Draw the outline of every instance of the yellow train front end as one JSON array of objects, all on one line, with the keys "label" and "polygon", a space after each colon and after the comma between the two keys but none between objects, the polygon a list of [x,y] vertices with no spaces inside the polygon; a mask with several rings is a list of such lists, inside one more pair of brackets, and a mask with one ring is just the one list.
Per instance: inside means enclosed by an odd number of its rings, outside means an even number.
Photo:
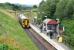
[{"label": "yellow train front end", "polygon": [[22,22],[22,24],[23,28],[27,29],[30,28],[29,22],[30,23],[29,19],[24,19]]}]

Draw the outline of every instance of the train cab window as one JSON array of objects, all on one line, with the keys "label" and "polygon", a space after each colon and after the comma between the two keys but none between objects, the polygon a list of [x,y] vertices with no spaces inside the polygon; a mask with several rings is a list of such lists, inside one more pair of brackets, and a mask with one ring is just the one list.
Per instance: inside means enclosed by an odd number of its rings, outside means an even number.
[{"label": "train cab window", "polygon": [[25,19],[24,18],[23,22],[26,26],[27,25],[29,24],[29,20]]},{"label": "train cab window", "polygon": [[25,22],[29,23],[29,20],[26,19],[25,18],[23,22],[27,21]]}]

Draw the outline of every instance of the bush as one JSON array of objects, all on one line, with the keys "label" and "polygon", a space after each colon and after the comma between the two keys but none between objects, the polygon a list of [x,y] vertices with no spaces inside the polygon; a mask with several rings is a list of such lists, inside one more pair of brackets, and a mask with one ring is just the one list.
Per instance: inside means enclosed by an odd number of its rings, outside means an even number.
[{"label": "bush", "polygon": [[0,44],[0,50],[8,50],[8,45],[4,44]]}]

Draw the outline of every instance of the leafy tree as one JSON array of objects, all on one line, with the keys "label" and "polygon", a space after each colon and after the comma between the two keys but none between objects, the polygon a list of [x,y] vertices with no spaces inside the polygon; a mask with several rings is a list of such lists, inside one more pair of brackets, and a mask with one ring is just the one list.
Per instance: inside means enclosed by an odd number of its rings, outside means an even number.
[{"label": "leafy tree", "polygon": [[37,5],[33,5],[33,8],[37,8]]},{"label": "leafy tree", "polygon": [[47,8],[46,7],[46,2],[43,0],[42,1],[40,4],[38,10],[39,8],[39,14],[38,15],[40,16],[38,17],[42,19],[40,20],[43,20],[45,15],[47,14],[45,12]]},{"label": "leafy tree", "polygon": [[[43,16],[47,16],[49,18],[55,18],[54,15],[54,14],[56,11],[56,6],[59,1],[60,0],[48,0],[45,2],[44,0],[40,3],[39,7],[40,15],[42,15],[44,20],[45,17]],[[42,14],[42,12],[43,12],[43,13]]]},{"label": "leafy tree", "polygon": [[68,0],[63,0],[65,1],[61,0],[60,0],[58,4],[57,5],[55,15],[56,16],[59,18],[65,17],[64,16],[65,11],[64,11],[68,2]]},{"label": "leafy tree", "polygon": [[12,4],[12,9],[15,11],[20,9],[19,6]]},{"label": "leafy tree", "polygon": [[74,3],[74,0],[69,0],[67,6],[66,4],[65,13],[64,14],[66,18],[72,18],[72,17],[74,13],[74,5],[73,7]]}]

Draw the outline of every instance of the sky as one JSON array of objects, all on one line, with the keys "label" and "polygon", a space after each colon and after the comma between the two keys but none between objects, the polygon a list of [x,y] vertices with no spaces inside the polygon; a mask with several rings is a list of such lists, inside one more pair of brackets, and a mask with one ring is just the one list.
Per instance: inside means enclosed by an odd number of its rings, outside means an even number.
[{"label": "sky", "polygon": [[37,5],[43,0],[0,0],[0,3],[10,2],[11,3],[16,3],[29,5]]}]

